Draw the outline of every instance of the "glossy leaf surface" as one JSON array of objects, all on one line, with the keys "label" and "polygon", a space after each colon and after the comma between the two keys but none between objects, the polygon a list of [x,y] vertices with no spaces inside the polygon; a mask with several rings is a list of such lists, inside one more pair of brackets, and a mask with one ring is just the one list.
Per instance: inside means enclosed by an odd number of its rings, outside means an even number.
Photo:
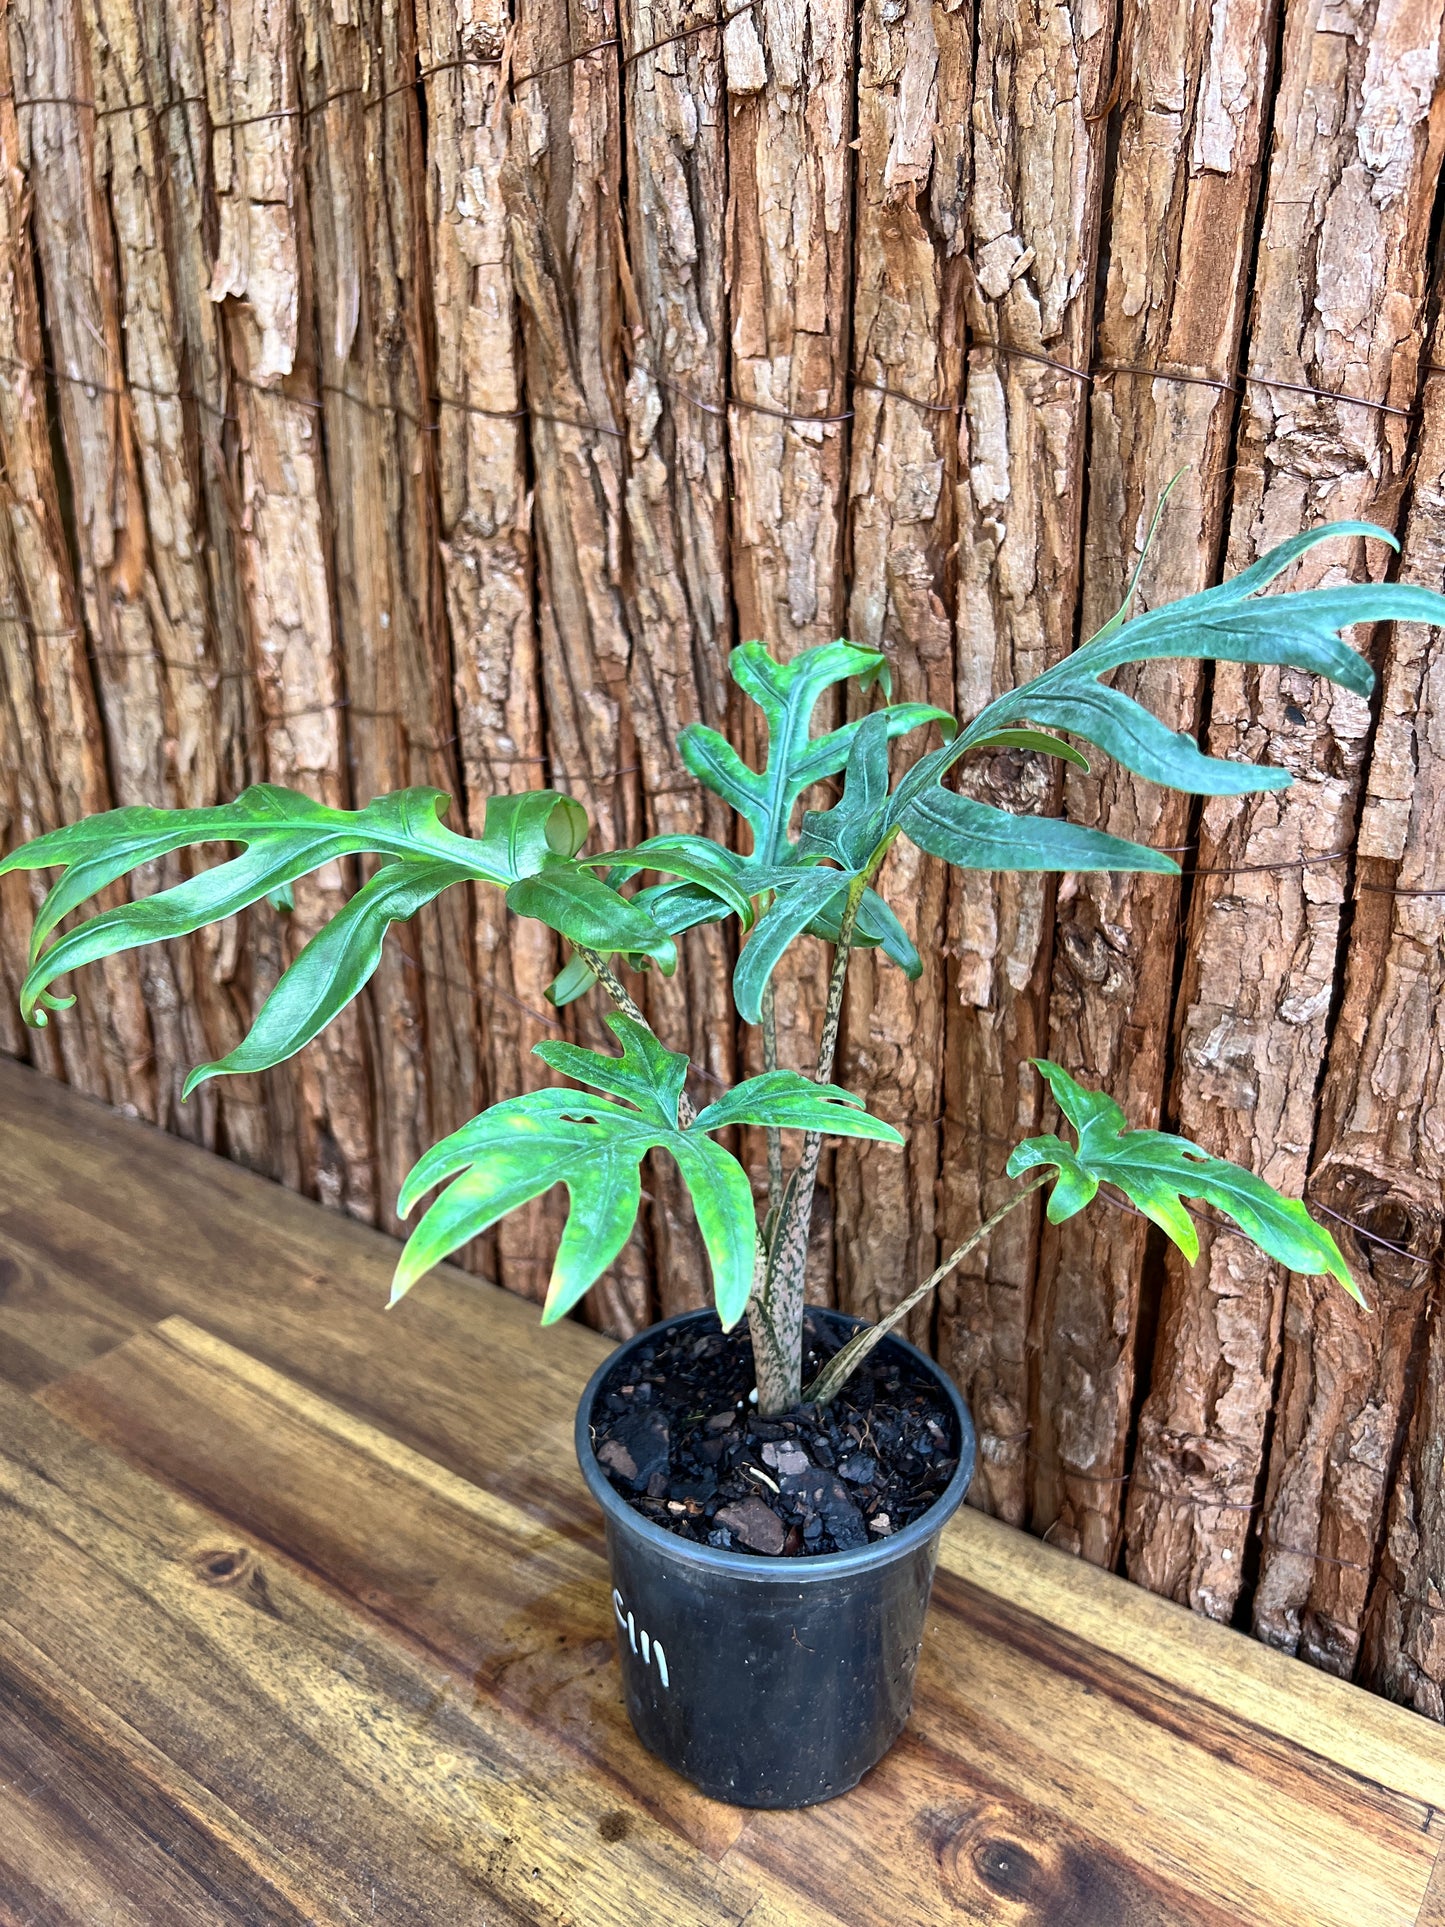
[{"label": "glossy leaf surface", "polygon": [[[481,837],[460,836],[439,821],[448,799],[433,788],[393,792],[356,811],[332,809],[297,791],[261,784],[214,809],[165,811],[135,806],[92,816],[23,845],[0,862],[0,871],[57,867],[62,871],[37,915],[21,1002],[26,1021],[43,1025],[53,982],[73,968],[151,942],[185,936],[262,900],[286,901],[294,880],[328,863],[366,854],[386,858],[378,873],[306,947],[277,984],[242,1044],[225,1058],[192,1072],[186,1091],[209,1076],[268,1068],[307,1043],[375,973],[387,925],[411,915],[452,883],[476,881],[505,889],[512,907],[542,920],[575,942],[648,957],[671,970],[676,946],[645,912],[607,886],[575,858],[589,824],[576,800],[547,790],[490,799]],[[55,937],[60,922],[89,898],[139,867],[183,848],[213,843],[241,844],[242,853],[143,899],[100,913]]]},{"label": "glossy leaf surface", "polygon": [[752,1288],[756,1237],[752,1190],[744,1169],[708,1134],[732,1124],[767,1125],[902,1142],[896,1129],[868,1115],[850,1095],[792,1072],[775,1071],[747,1081],[704,1110],[686,1130],[678,1124],[679,1101],[687,1071],[687,1058],[667,1050],[641,1025],[619,1013],[606,1020],[623,1047],[618,1058],[559,1041],[541,1043],[535,1052],[552,1067],[603,1094],[551,1089],[525,1094],[492,1107],[427,1153],[408,1176],[397,1207],[404,1217],[433,1186],[445,1185],[408,1240],[394,1279],[393,1303],[427,1270],[514,1209],[562,1182],[570,1194],[570,1211],[553,1269],[543,1313],[544,1323],[563,1317],[616,1258],[631,1231],[641,1199],[639,1164],[650,1150],[662,1149],[675,1160],[689,1191],[712,1268],[715,1302],[725,1327],[741,1317]]},{"label": "glossy leaf surface", "polygon": [[1200,1199],[1227,1215],[1263,1251],[1296,1272],[1334,1276],[1357,1301],[1364,1302],[1332,1235],[1312,1218],[1301,1201],[1285,1198],[1258,1176],[1231,1162],[1209,1155],[1185,1138],[1148,1129],[1131,1130],[1121,1108],[1104,1093],[1086,1090],[1055,1063],[1034,1060],[1077,1139],[1072,1147],[1054,1134],[1027,1139],[1013,1151],[1006,1168],[1011,1178],[1045,1165],[1058,1171],[1046,1206],[1050,1223],[1062,1223],[1090,1203],[1102,1182],[1114,1185],[1193,1261],[1198,1255],[1198,1234],[1182,1199]]}]

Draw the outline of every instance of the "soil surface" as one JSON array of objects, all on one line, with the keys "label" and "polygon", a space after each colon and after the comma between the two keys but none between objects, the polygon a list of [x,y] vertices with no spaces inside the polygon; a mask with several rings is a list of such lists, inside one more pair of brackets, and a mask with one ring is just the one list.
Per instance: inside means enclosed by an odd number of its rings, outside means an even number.
[{"label": "soil surface", "polygon": [[[594,1404],[592,1434],[595,1453],[615,1491],[648,1520],[692,1541],[767,1556],[816,1556],[879,1542],[908,1525],[940,1497],[956,1469],[959,1448],[955,1412],[928,1376],[886,1342],[871,1354],[825,1410],[803,1406],[778,1419],[764,1420],[749,1399],[755,1373],[745,1324],[725,1335],[714,1321],[673,1329],[638,1347],[605,1382]],[[803,1380],[807,1383],[847,1337],[808,1319]]]}]

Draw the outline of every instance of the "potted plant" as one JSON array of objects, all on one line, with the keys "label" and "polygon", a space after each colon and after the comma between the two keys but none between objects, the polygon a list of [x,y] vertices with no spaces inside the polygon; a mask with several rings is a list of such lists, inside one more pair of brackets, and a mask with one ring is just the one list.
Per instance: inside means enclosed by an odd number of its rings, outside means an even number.
[{"label": "potted plant", "polygon": [[[506,1213],[561,1182],[572,1200],[541,1317],[567,1314],[623,1248],[640,1206],[640,1163],[651,1150],[673,1157],[689,1190],[711,1266],[715,1310],[674,1318],[620,1347],[586,1387],[577,1416],[577,1454],[606,1520],[623,1675],[630,1713],[643,1740],[708,1792],[744,1805],[802,1805],[845,1790],[888,1748],[906,1719],[940,1529],[965,1496],[974,1454],[968,1411],[943,1372],[892,1330],[1008,1213],[1046,1184],[1055,1224],[1111,1184],[1192,1257],[1198,1244],[1183,1198],[1206,1200],[1279,1262],[1357,1290],[1331,1234],[1252,1174],[1168,1133],[1129,1129],[1118,1106],[1048,1061],[1037,1065],[1073,1135],[1029,1138],[1007,1160],[1014,1193],[876,1326],[804,1309],[804,1268],[819,1150],[828,1135],[903,1140],[831,1080],[849,956],[867,944],[915,977],[923,966],[901,925],[872,886],[895,838],[967,869],[1175,871],[1169,856],[1061,819],[1008,814],[945,785],[970,753],[1007,749],[1086,765],[1077,738],[1149,780],[1205,795],[1285,787],[1286,770],[1212,759],[1102,678],[1125,664],[1171,656],[1288,666],[1369,695],[1373,672],[1338,634],[1350,624],[1405,618],[1445,624],[1445,597],[1402,583],[1365,583],[1266,596],[1260,592],[1313,544],[1334,536],[1392,538],[1369,524],[1338,523],[1298,536],[1222,586],[1129,618],[1138,576],[1116,617],[1069,657],[959,726],[943,710],[892,701],[885,656],[839,641],[779,663],[757,642],[733,651],[730,672],[766,722],[766,766],[755,771],[715,732],[694,724],[678,740],[683,763],[740,814],[751,836],[746,853],[694,836],[657,837],[628,850],[582,855],[588,820],[576,801],[548,790],[491,799],[479,839],[446,828],[440,792],[409,789],[348,812],[266,785],[212,810],[115,809],[47,834],[5,857],[0,869],[61,868],[36,920],[21,1008],[35,1025],[68,1002],[50,988],[76,966],[224,918],[339,856],[379,857],[380,867],[282,975],[239,1047],[186,1082],[272,1067],[311,1040],[375,971],[386,929],[457,882],[487,883],[566,938],[572,954],[550,994],[559,1006],[600,986],[620,1055],[546,1041],[537,1053],[570,1083],[498,1102],[423,1156],[402,1187],[402,1215],[436,1193],[399,1257],[391,1300]],[[743,928],[733,984],[739,1016],[762,1029],[764,1070],[698,1109],[687,1095],[688,1061],[656,1037],[620,977],[617,961],[672,970],[678,932],[731,915]],[[814,1075],[778,1068],[769,984],[779,958],[804,934],[831,945],[832,962]],[[239,843],[243,852],[149,898],[109,909],[56,934],[68,913],[139,866],[186,845]],[[747,1171],[717,1135],[740,1125],[766,1134],[767,1195],[759,1215]],[[812,733],[822,692],[846,681],[882,700],[840,728]],[[889,746],[932,726],[943,740],[894,770]],[[837,801],[798,813],[806,792],[841,773]],[[785,1176],[784,1135],[801,1143]]]}]

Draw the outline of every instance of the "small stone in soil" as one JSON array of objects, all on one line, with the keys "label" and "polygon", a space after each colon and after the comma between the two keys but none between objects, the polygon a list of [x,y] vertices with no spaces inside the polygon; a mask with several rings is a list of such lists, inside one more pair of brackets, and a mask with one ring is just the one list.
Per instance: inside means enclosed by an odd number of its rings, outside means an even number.
[{"label": "small stone in soil", "polygon": [[776,1555],[782,1552],[787,1535],[785,1527],[774,1511],[759,1498],[747,1498],[719,1508],[715,1516],[718,1523],[724,1526],[748,1549],[765,1555]]},{"label": "small stone in soil", "polygon": [[839,1551],[867,1542],[863,1517],[836,1475],[811,1468],[807,1473],[785,1475],[781,1482],[784,1497],[793,1501],[805,1518],[820,1517]]},{"label": "small stone in soil", "polygon": [[887,1513],[879,1512],[869,1523],[869,1530],[880,1536],[886,1536],[891,1533],[892,1527]]},{"label": "small stone in soil", "polygon": [[634,1492],[646,1490],[657,1475],[667,1476],[670,1458],[670,1432],[666,1415],[656,1408],[628,1412],[608,1425],[609,1438],[597,1450],[600,1461],[629,1484]]},{"label": "small stone in soil", "polygon": [[876,1459],[865,1453],[854,1453],[845,1458],[837,1468],[842,1478],[852,1483],[863,1485],[873,1482],[877,1473]]},{"label": "small stone in soil", "polygon": [[783,1475],[803,1473],[810,1469],[810,1461],[805,1451],[790,1440],[780,1443],[767,1442],[763,1445],[761,1455],[765,1464]]}]

